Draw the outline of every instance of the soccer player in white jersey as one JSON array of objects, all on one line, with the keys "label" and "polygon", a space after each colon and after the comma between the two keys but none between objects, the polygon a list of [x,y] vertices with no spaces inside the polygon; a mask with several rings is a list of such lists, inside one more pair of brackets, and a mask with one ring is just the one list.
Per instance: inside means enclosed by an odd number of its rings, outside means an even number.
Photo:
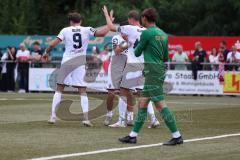
[{"label": "soccer player in white jersey", "polygon": [[[107,103],[107,113],[106,118],[104,122],[104,125],[112,127],[113,126],[110,125],[112,120],[113,112],[113,102],[115,95],[115,93],[119,92],[124,69],[127,61],[127,56],[123,53],[127,52],[127,48],[126,50],[122,50],[120,45],[124,43],[125,40],[123,39],[121,35],[114,35],[112,39],[112,48],[113,48],[109,66],[108,71],[108,86],[107,84],[108,95],[106,105]],[[124,97],[120,97],[119,100],[118,104],[119,112],[119,121],[118,125],[114,126],[113,127],[125,127],[125,123],[124,123],[127,106],[125,102],[124,101]]]},{"label": "soccer player in white jersey", "polygon": [[[120,86],[120,91],[127,99],[127,105],[128,111],[132,111],[127,113],[127,117],[128,121],[127,125],[132,125],[133,119],[133,108],[134,104],[133,99],[133,95],[131,91],[134,89],[142,89],[143,85],[142,78],[143,78],[142,73],[143,68],[144,60],[143,56],[137,57],[136,57],[134,53],[134,49],[136,46],[140,38],[141,32],[146,29],[140,25],[139,20],[140,17],[138,12],[134,10],[130,11],[128,14],[128,23],[131,25],[120,26],[118,27],[113,24],[111,20],[112,19],[111,15],[107,14],[108,12],[106,7],[104,7],[105,16],[107,23],[108,26],[111,31],[118,32],[126,37],[127,37],[127,41],[131,44],[133,44],[128,47],[127,58],[127,63],[125,68],[123,72],[123,77]],[[156,119],[153,108],[152,103],[149,103],[149,106],[148,106],[151,119],[151,124],[148,128],[154,128],[158,126],[159,126],[159,121]]]},{"label": "soccer player in white jersey", "polygon": [[[67,62],[81,56],[85,57],[90,37],[90,36],[101,37],[105,36],[109,31],[108,27],[106,26],[98,30],[91,27],[85,27],[81,26],[81,16],[78,12],[73,12],[68,15],[70,26],[62,29],[59,34],[51,43],[48,48],[47,48],[43,57],[48,57],[49,54],[54,47],[63,41],[65,45],[65,50],[62,61],[62,66]],[[52,111],[51,116],[48,122],[53,125],[56,121],[56,108],[61,101],[62,93],[66,85],[71,86],[78,89],[80,96],[80,103],[84,116],[83,122],[84,126],[92,126],[92,125],[88,118],[88,109],[89,111],[88,98],[86,92],[86,82],[84,81],[85,71],[85,65],[83,65],[78,67],[69,73],[63,82],[57,82],[57,89],[53,97],[52,106]]]}]

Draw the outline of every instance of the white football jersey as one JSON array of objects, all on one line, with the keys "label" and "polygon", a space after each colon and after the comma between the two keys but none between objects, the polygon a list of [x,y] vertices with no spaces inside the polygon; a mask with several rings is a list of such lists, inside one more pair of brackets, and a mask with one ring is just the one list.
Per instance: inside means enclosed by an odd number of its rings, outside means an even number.
[{"label": "white football jersey", "polygon": [[125,25],[123,26],[119,26],[118,28],[118,32],[120,32],[120,33],[128,36],[128,38],[129,42],[133,45],[132,46],[128,48],[128,52],[127,54],[128,58],[127,62],[130,63],[142,63],[144,62],[144,58],[142,54],[140,57],[136,57],[134,53],[134,50],[140,40],[140,36],[143,30],[146,30],[144,29],[146,28],[137,26],[129,25]]},{"label": "white football jersey", "polygon": [[90,36],[94,36],[94,35],[96,31],[94,28],[90,27],[75,26],[71,26],[62,29],[57,37],[58,38],[64,42],[65,46],[65,51],[63,55],[63,59],[65,58],[67,59],[82,55],[86,55],[86,53],[90,37]]}]

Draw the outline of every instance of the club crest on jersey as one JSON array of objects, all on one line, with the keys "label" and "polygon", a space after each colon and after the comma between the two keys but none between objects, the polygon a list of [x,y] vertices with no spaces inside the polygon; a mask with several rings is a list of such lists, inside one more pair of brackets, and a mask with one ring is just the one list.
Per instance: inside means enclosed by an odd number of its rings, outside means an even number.
[{"label": "club crest on jersey", "polygon": [[155,35],[155,39],[158,41],[162,40],[166,40],[168,38],[165,36],[161,36],[157,35],[156,37]]}]

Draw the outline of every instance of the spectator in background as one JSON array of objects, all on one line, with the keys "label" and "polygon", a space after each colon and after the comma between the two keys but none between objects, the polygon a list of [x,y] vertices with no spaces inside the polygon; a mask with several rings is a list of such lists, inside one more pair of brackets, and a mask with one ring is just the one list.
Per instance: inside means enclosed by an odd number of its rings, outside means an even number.
[{"label": "spectator in background", "polygon": [[26,48],[24,44],[20,44],[19,48],[20,48],[17,52],[16,56],[18,63],[18,73],[19,89],[19,93],[24,93],[28,91],[28,79],[29,69],[29,65],[28,61],[30,58],[30,53]]},{"label": "spectator in background", "polygon": [[34,67],[41,67],[41,64],[39,63],[36,63],[36,62],[41,62],[41,60],[43,52],[40,46],[40,43],[37,41],[36,40],[33,44],[33,51],[31,53],[31,58],[32,62],[35,62]]},{"label": "spectator in background", "polygon": [[215,71],[218,70],[219,57],[218,54],[217,48],[213,48],[211,54],[209,56],[209,62],[214,64],[211,65],[211,69]]},{"label": "spectator in background", "polygon": [[[2,52],[0,50],[0,60],[2,56]],[[1,62],[0,64],[0,73],[1,71]]]},{"label": "spectator in background", "polygon": [[108,70],[108,65],[109,67],[111,53],[109,49],[109,47],[110,46],[106,45],[104,46],[104,50],[100,53],[99,58],[101,59],[103,68],[104,70],[104,72],[107,76]]},{"label": "spectator in background", "polygon": [[[230,63],[239,63],[240,61],[240,52],[237,51],[237,47],[235,46],[236,45],[232,46],[232,51],[228,53],[227,58],[227,62]],[[238,65],[230,65],[228,68],[228,70],[231,70],[229,71],[236,70],[234,71],[238,70]]]},{"label": "spectator in background", "polygon": [[[173,56],[172,60],[173,62],[184,63],[188,61],[188,57],[186,53],[184,52],[183,51],[183,47],[180,45],[179,44],[176,48],[176,51],[174,55]],[[175,70],[187,70],[187,68],[186,64],[175,64]]]},{"label": "spectator in background", "polygon": [[15,73],[16,61],[15,63],[16,57],[16,49],[15,47],[11,47],[11,48],[8,52],[8,58],[7,60],[12,62],[8,63],[7,62],[6,68],[7,66],[7,88],[8,92],[12,92],[15,91]]},{"label": "spectator in background", "polygon": [[198,70],[203,70],[203,65],[200,63],[206,62],[206,51],[202,48],[201,41],[200,43],[199,41],[195,43],[195,51],[193,55],[194,57],[193,56],[192,66],[193,76],[194,80],[197,80],[197,74]]},{"label": "spectator in background", "polygon": [[225,41],[221,41],[220,44],[220,48],[223,50],[224,60],[226,63],[228,52],[229,54],[229,50],[227,48],[227,43]]},{"label": "spectator in background", "polygon": [[100,52],[98,48],[95,46],[93,46],[92,51],[92,58],[93,56],[94,60],[97,60],[99,55],[99,51]]},{"label": "spectator in background", "polygon": [[225,65],[224,52],[224,48],[222,47],[219,48],[218,59],[219,63],[218,72],[219,72],[218,77],[221,85],[222,84],[224,83],[224,75]]},{"label": "spectator in background", "polygon": [[[1,77],[1,91],[2,91],[6,92],[7,90],[7,69],[6,65],[7,67],[7,62],[2,62],[2,63],[1,67],[2,65],[1,75],[2,79]],[[7,47],[7,51],[2,55],[1,60],[2,61],[7,61],[9,52],[10,52],[11,47]]]}]

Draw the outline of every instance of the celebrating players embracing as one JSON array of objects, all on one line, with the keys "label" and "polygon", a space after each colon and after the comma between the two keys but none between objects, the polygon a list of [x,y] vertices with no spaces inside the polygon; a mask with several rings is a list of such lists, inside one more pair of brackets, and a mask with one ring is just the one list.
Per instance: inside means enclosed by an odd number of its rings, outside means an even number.
[{"label": "celebrating players embracing", "polygon": [[[120,92],[122,104],[122,105],[117,106],[119,107],[119,111],[126,111],[124,103],[127,101],[127,125],[132,125],[133,123],[133,107],[134,105],[133,100],[133,96],[132,91],[136,89],[142,89],[143,86],[142,81],[143,75],[142,77],[143,64],[144,60],[143,56],[137,58],[134,54],[135,47],[139,40],[141,33],[145,28],[140,26],[139,20],[139,16],[138,12],[134,10],[129,12],[128,15],[128,24],[131,24],[129,25],[121,25],[118,27],[113,24],[111,18],[112,20],[112,16],[111,14],[109,15],[106,7],[104,5],[104,13],[108,26],[110,30],[116,32],[118,31],[124,38],[130,44],[135,44],[124,47],[122,47],[122,51],[126,50],[127,49],[126,53],[127,57],[127,62],[122,74],[122,79],[120,85]],[[158,126],[160,124],[159,123],[155,116],[153,107],[151,101],[149,104],[148,111],[150,115],[151,119],[151,123],[150,128],[154,128]],[[125,116],[121,116],[124,112],[119,114],[119,121],[111,126],[113,127],[117,127],[124,123],[125,119]],[[107,114],[107,119],[109,115],[110,114]]]}]

